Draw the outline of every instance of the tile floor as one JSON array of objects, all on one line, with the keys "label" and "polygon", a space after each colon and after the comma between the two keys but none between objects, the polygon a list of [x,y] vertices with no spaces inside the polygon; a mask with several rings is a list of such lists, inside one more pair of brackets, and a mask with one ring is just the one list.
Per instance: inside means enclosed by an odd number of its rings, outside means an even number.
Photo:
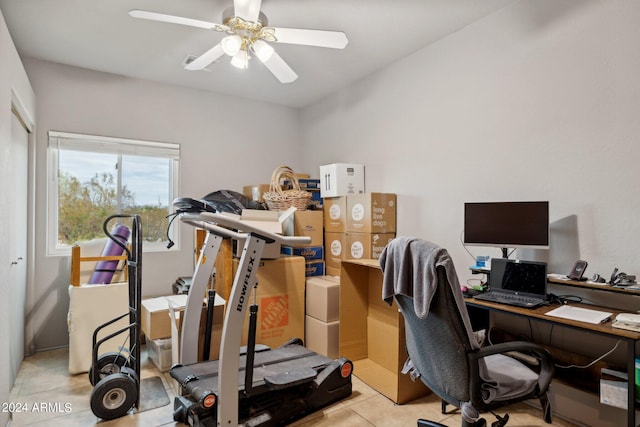
[{"label": "tile floor", "polygon": [[[175,382],[168,373],[160,373],[146,355],[146,351],[142,351],[142,378],[160,376],[172,403],[159,408],[128,415],[113,421],[102,421],[94,416],[90,408],[89,401],[92,388],[86,374],[70,375],[68,371],[68,350],[65,348],[36,353],[23,361],[10,396],[11,402],[15,404],[26,404],[28,411],[13,414],[10,426],[40,426],[63,425],[69,427],[98,425],[102,427],[145,426],[171,426],[180,425],[172,420],[173,399],[176,393]],[[354,377],[352,396],[292,424],[297,427],[318,426],[344,427],[371,426],[415,426],[417,418],[427,418],[451,426],[461,426],[460,415],[455,413],[447,415],[440,414],[440,400],[432,394],[403,405],[397,405]],[[548,426],[541,419],[539,409],[523,404],[509,406],[510,420],[508,426],[514,427]],[[50,410],[41,412],[33,411],[33,405],[45,402]],[[553,425],[569,427],[574,425],[556,417]],[[490,414],[486,418],[489,424],[494,420]]]}]

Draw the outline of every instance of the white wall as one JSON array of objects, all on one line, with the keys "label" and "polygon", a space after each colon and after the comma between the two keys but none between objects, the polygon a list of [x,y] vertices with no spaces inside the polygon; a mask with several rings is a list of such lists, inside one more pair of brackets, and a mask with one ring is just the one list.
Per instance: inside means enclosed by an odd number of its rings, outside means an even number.
[{"label": "white wall", "polygon": [[[366,164],[366,190],[398,192],[398,232],[428,238],[448,248],[462,271],[472,261],[459,242],[463,224],[463,203],[467,201],[506,200],[550,200],[551,220],[555,222],[577,216],[578,242],[573,254],[557,254],[551,249],[551,266],[564,273],[579,256],[590,262],[587,272],[608,275],[616,265],[628,273],[640,273],[640,223],[637,219],[640,145],[640,95],[640,57],[638,51],[640,3],[631,0],[609,1],[570,1],[544,0],[519,2],[436,43],[303,111],[302,118],[305,169],[336,161],[352,161]],[[473,253],[482,254],[488,250],[473,248]]]},{"label": "white wall", "polygon": [[[463,280],[471,277],[465,267],[473,262],[460,243],[464,201],[545,199],[551,201],[552,250],[534,255],[549,260],[551,270],[565,273],[577,257],[589,260],[588,274],[608,274],[616,266],[631,274],[640,274],[640,223],[636,219],[640,204],[637,194],[640,123],[636,117],[640,108],[640,56],[638,52],[640,5],[636,0],[523,0],[446,38],[299,112],[288,109],[32,60],[24,62],[38,98],[36,256],[35,294],[30,321],[36,329],[35,346],[39,349],[66,344],[68,258],[45,257],[44,236],[46,131],[55,130],[183,143],[182,194],[200,196],[212,190],[236,187],[239,183],[264,182],[276,165],[289,162],[296,170],[313,171],[321,164],[339,161],[361,162],[367,166],[367,190],[398,193],[398,234],[422,236],[449,248]],[[181,252],[145,255],[143,284],[148,295],[168,292],[172,278],[191,272],[191,234],[184,229]],[[0,106],[7,103],[6,76],[21,76],[7,70],[3,55],[0,67]],[[587,402],[583,407],[590,423],[609,412]],[[0,110],[0,149],[5,150],[9,116]],[[5,56],[6,28],[0,24],[0,42]],[[498,252],[472,247],[473,253],[497,256]],[[13,47],[9,48],[10,64],[18,64]],[[0,239],[7,234],[0,226]],[[0,207],[8,202],[0,197]]]},{"label": "white wall", "polygon": [[[6,215],[11,202],[9,198],[11,181],[9,162],[11,158],[11,137],[12,103],[18,103],[22,114],[27,116],[29,120],[35,119],[35,96],[7,29],[4,19],[0,11],[0,209],[3,213],[3,218],[0,222],[0,241],[5,243],[0,246],[0,280],[2,284],[0,288],[0,313],[9,313],[9,306],[13,303],[9,297],[9,285],[5,280],[9,276],[10,260],[8,239],[10,235],[9,231],[10,223]],[[6,353],[0,360],[0,402],[8,402],[11,385],[9,358]],[[5,318],[0,323],[0,340],[3,344],[3,349],[8,349],[8,343],[10,339],[9,323]],[[0,411],[0,425],[5,426],[8,421],[8,414]]]},{"label": "white wall", "polygon": [[[305,168],[309,170],[319,164],[343,161],[366,164],[366,190],[398,193],[398,234],[423,237],[449,249],[462,282],[472,276],[466,268],[474,262],[459,242],[463,226],[463,204],[467,201],[549,200],[552,225],[552,249],[532,255],[548,260],[551,272],[566,273],[577,258],[589,260],[588,276],[597,272],[607,277],[615,266],[630,274],[640,274],[640,199],[638,195],[640,147],[640,47],[640,3],[635,0],[583,1],[557,0],[530,0],[518,2],[309,107],[302,111]],[[589,424],[606,425],[603,406],[585,405],[573,416]],[[475,255],[500,256],[497,250],[470,248]],[[636,299],[628,309],[637,310],[640,306]],[[586,354],[593,350],[583,342]]]},{"label": "white wall", "polygon": [[[227,189],[241,192],[243,184],[268,182],[274,168],[283,163],[297,168],[300,156],[299,139],[299,114],[297,110],[128,78],[26,58],[24,63],[38,98],[38,132],[36,136],[38,173],[36,185],[36,256],[37,260],[32,315],[29,320],[36,331],[33,344],[37,350],[66,345],[68,341],[66,322],[68,306],[69,257],[47,257],[45,248],[46,192],[46,159],[47,131],[53,130],[146,140],[181,143],[181,196],[200,198],[212,191]],[[178,276],[192,275],[193,269],[193,233],[190,227],[182,226],[181,250],[147,253],[143,254],[143,293],[145,297],[171,293],[171,285]]]}]

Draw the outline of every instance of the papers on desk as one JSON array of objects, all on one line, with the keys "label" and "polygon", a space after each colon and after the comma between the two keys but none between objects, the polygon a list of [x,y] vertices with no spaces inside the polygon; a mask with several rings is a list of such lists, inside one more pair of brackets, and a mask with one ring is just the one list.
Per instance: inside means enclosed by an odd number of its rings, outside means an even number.
[{"label": "papers on desk", "polygon": [[546,313],[546,315],[594,324],[600,324],[609,320],[613,313],[571,306],[569,305],[563,305]]},{"label": "papers on desk", "polygon": [[640,332],[640,314],[626,313],[619,313],[616,317],[612,324],[612,327],[617,328],[628,330],[636,332]]}]

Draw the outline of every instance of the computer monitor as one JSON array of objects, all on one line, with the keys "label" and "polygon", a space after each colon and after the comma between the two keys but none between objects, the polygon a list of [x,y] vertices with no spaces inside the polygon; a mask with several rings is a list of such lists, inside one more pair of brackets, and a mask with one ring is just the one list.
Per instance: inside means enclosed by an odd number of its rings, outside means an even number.
[{"label": "computer monitor", "polygon": [[464,212],[464,237],[463,241],[465,245],[492,246],[501,248],[503,257],[508,259],[508,248],[549,248],[549,201],[518,201],[516,202],[471,202],[465,203]]}]

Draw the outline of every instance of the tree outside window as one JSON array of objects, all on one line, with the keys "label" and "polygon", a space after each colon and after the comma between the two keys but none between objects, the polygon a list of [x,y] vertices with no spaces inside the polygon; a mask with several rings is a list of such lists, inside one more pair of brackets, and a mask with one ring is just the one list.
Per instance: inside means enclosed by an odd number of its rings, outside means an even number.
[{"label": "tree outside window", "polygon": [[177,185],[179,150],[177,144],[155,143],[54,132],[49,132],[49,162],[55,185],[50,181],[49,213],[49,254],[66,253],[69,247],[78,242],[106,237],[102,227],[105,218],[116,213],[141,215],[143,229],[142,234],[145,250],[166,248],[168,216],[172,211],[171,202],[175,196]]}]

